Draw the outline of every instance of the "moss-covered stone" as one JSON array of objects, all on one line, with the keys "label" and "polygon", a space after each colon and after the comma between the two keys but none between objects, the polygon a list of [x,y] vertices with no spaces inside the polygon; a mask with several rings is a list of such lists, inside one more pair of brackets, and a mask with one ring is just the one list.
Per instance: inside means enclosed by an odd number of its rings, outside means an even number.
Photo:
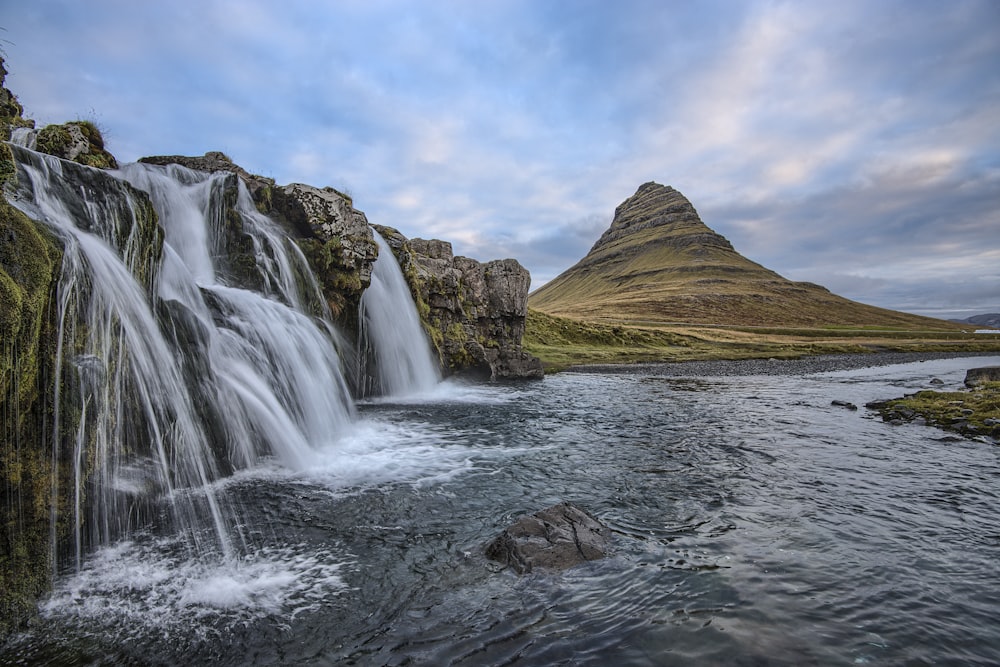
[{"label": "moss-covered stone", "polygon": [[104,169],[114,169],[118,167],[116,159],[105,149],[103,136],[97,127],[90,121],[72,121],[61,125],[49,125],[39,131],[36,141],[36,149],[41,152],[92,167]]},{"label": "moss-covered stone", "polygon": [[10,146],[5,143],[0,145],[0,188],[12,181],[16,178],[16,167]]},{"label": "moss-covered stone", "polygon": [[1000,441],[1000,382],[985,382],[968,391],[948,392],[925,390],[893,399],[868,403],[866,407],[878,412],[885,422],[911,422],[919,420],[929,425],[957,432],[965,436],[972,437],[985,435]]},{"label": "moss-covered stone", "polygon": [[357,332],[357,312],[365,286],[362,282],[361,274],[353,264],[345,261],[340,238],[335,236],[325,241],[315,238],[298,240],[298,244],[314,273],[327,302],[330,313],[335,320],[348,331]]},{"label": "moss-covered stone", "polygon": [[[34,127],[34,121],[23,118],[23,108],[14,94],[3,86],[7,72],[3,58],[0,56],[0,140],[9,140],[11,136],[11,128],[16,127]],[[0,147],[0,188],[16,177],[16,169],[13,156],[9,146],[3,143]]]},{"label": "moss-covered stone", "polygon": [[4,416],[0,444],[0,636],[26,621],[33,612],[35,599],[48,587],[51,572],[49,514],[53,485],[52,456],[44,425],[50,423],[51,407],[45,398],[52,394],[52,365],[55,336],[51,302],[61,261],[61,251],[53,238],[36,223],[0,199],[0,397]]}]

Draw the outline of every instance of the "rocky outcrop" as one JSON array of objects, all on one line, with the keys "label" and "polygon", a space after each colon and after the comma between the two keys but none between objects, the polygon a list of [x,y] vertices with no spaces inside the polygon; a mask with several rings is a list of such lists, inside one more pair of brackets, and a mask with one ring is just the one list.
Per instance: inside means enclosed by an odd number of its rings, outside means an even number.
[{"label": "rocky outcrop", "polygon": [[[490,379],[537,378],[543,375],[540,361],[522,349],[530,275],[515,259],[503,259],[484,263],[454,254],[448,241],[408,239],[394,228],[374,225],[392,248],[409,284],[422,321],[438,353],[443,371],[470,374]],[[278,187],[272,179],[249,174],[221,152],[210,152],[201,157],[163,156],[141,158],[141,162],[163,165],[176,163],[194,170],[232,172],[245,183],[258,209],[283,225],[302,250],[317,277],[333,318],[350,334],[357,333],[358,304],[369,285],[378,250],[367,215],[354,208],[352,197],[331,187],[322,188],[296,183]],[[230,252],[243,252],[237,243]]]},{"label": "rocky outcrop", "polygon": [[39,131],[35,140],[35,148],[40,152],[88,166],[104,169],[115,169],[119,166],[113,155],[105,149],[102,133],[91,121],[72,121],[61,125],[55,124],[49,125]]},{"label": "rocky outcrop", "polygon": [[531,515],[521,517],[486,546],[485,554],[489,559],[506,564],[520,574],[530,573],[537,568],[553,570],[563,570],[585,562],[606,557],[610,542],[610,530],[590,514],[570,504],[562,503]]},{"label": "rocky outcrop", "polygon": [[968,369],[964,381],[964,385],[971,388],[989,382],[1000,382],[1000,367],[984,367]]},{"label": "rocky outcrop", "polygon": [[330,187],[320,188],[297,183],[272,189],[267,206],[268,214],[289,226],[299,235],[299,244],[317,276],[331,311],[341,324],[356,331],[358,306],[363,292],[370,285],[372,269],[379,252],[372,231],[364,213],[354,208],[350,197]]},{"label": "rocky outcrop", "polygon": [[454,254],[450,243],[438,240],[406,239],[393,228],[377,227],[392,248],[410,284],[422,318],[447,369],[452,372],[475,374],[488,379],[538,378],[543,376],[541,362],[521,348],[527,313],[527,296],[530,283],[530,273],[514,259],[496,260],[484,263]]}]

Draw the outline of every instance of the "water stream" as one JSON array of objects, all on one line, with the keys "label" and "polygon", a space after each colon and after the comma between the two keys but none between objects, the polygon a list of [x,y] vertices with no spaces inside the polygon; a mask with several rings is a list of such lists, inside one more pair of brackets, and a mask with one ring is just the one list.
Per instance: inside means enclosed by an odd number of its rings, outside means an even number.
[{"label": "water stream", "polygon": [[[836,398],[858,404],[926,387],[934,376],[956,389],[970,366],[1000,364],[1000,357],[937,361],[803,376],[665,377],[654,373],[562,374],[534,384],[472,387],[445,383],[420,400],[362,403],[353,435],[324,451],[314,468],[298,472],[276,464],[245,471],[218,489],[228,502],[243,507],[258,547],[236,571],[207,568],[152,534],[99,550],[78,574],[61,578],[39,625],[8,648],[10,660],[49,660],[54,664],[154,662],[164,664],[688,665],[994,664],[1000,659],[996,567],[1000,549],[1000,449],[985,442],[956,438],[930,427],[894,425],[829,404]],[[481,546],[516,517],[563,500],[579,504],[609,524],[615,533],[612,556],[559,574],[513,575],[484,559]]]}]

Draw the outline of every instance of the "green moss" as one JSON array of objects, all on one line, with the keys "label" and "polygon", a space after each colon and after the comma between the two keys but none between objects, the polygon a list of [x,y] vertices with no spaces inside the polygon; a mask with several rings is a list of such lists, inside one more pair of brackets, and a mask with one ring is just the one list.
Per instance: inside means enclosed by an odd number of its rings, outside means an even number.
[{"label": "green moss", "polygon": [[268,184],[256,189],[253,193],[254,204],[258,211],[264,214],[268,214],[272,211],[274,203],[274,185]]},{"label": "green moss", "polygon": [[[117,168],[117,160],[105,149],[103,136],[96,126],[90,121],[74,121],[59,125],[49,125],[40,130],[36,138],[37,151],[65,159],[70,159],[83,165],[104,169],[110,169]],[[75,143],[74,134],[71,128],[77,128],[87,143],[87,147],[76,155],[70,157],[70,152]]]},{"label": "green moss", "polygon": [[5,416],[0,443],[0,636],[26,620],[34,608],[34,600],[48,587],[50,570],[49,507],[53,476],[51,456],[42,424],[49,422],[48,406],[43,397],[51,395],[51,363],[55,336],[49,306],[62,256],[53,239],[36,224],[6,202],[0,200],[0,359],[0,398],[3,402]]},{"label": "green moss", "polygon": [[50,124],[40,130],[36,138],[36,147],[39,152],[61,157],[66,154],[70,147],[72,141],[72,137],[68,128],[64,125],[60,125]]},{"label": "green moss", "polygon": [[1000,436],[1000,382],[987,382],[969,391],[945,392],[926,390],[902,397],[868,404],[870,408],[876,409],[885,421],[911,421],[921,418],[929,424],[971,436],[988,434],[994,437]]},{"label": "green moss", "polygon": [[13,182],[16,178],[16,166],[10,146],[5,143],[0,145],[0,189],[9,182]]},{"label": "green moss", "polygon": [[297,241],[318,280],[332,316],[352,330],[356,330],[356,312],[363,289],[360,272],[344,263],[341,241],[339,237],[334,237],[324,242],[317,239],[305,239]]}]

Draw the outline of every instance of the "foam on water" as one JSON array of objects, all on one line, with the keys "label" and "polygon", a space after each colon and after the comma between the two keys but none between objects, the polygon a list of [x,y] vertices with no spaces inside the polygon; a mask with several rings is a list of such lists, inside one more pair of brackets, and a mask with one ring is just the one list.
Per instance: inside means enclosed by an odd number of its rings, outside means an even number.
[{"label": "foam on water", "polygon": [[136,539],[122,542],[97,550],[76,574],[59,580],[53,592],[40,608],[45,619],[71,623],[85,630],[92,627],[119,640],[144,636],[152,629],[161,634],[185,635],[218,632],[268,617],[276,617],[287,622],[299,614],[337,603],[346,589],[341,575],[343,568],[352,564],[350,559],[326,549],[293,544],[275,548],[265,548],[236,559],[211,560],[193,559],[173,540]]},{"label": "foam on water", "polygon": [[496,405],[506,403],[514,399],[517,395],[516,389],[500,385],[469,384],[458,380],[450,379],[438,383],[422,392],[399,396],[385,396],[371,397],[358,402],[362,404],[381,405],[387,404],[400,405],[415,405],[459,403]]}]

